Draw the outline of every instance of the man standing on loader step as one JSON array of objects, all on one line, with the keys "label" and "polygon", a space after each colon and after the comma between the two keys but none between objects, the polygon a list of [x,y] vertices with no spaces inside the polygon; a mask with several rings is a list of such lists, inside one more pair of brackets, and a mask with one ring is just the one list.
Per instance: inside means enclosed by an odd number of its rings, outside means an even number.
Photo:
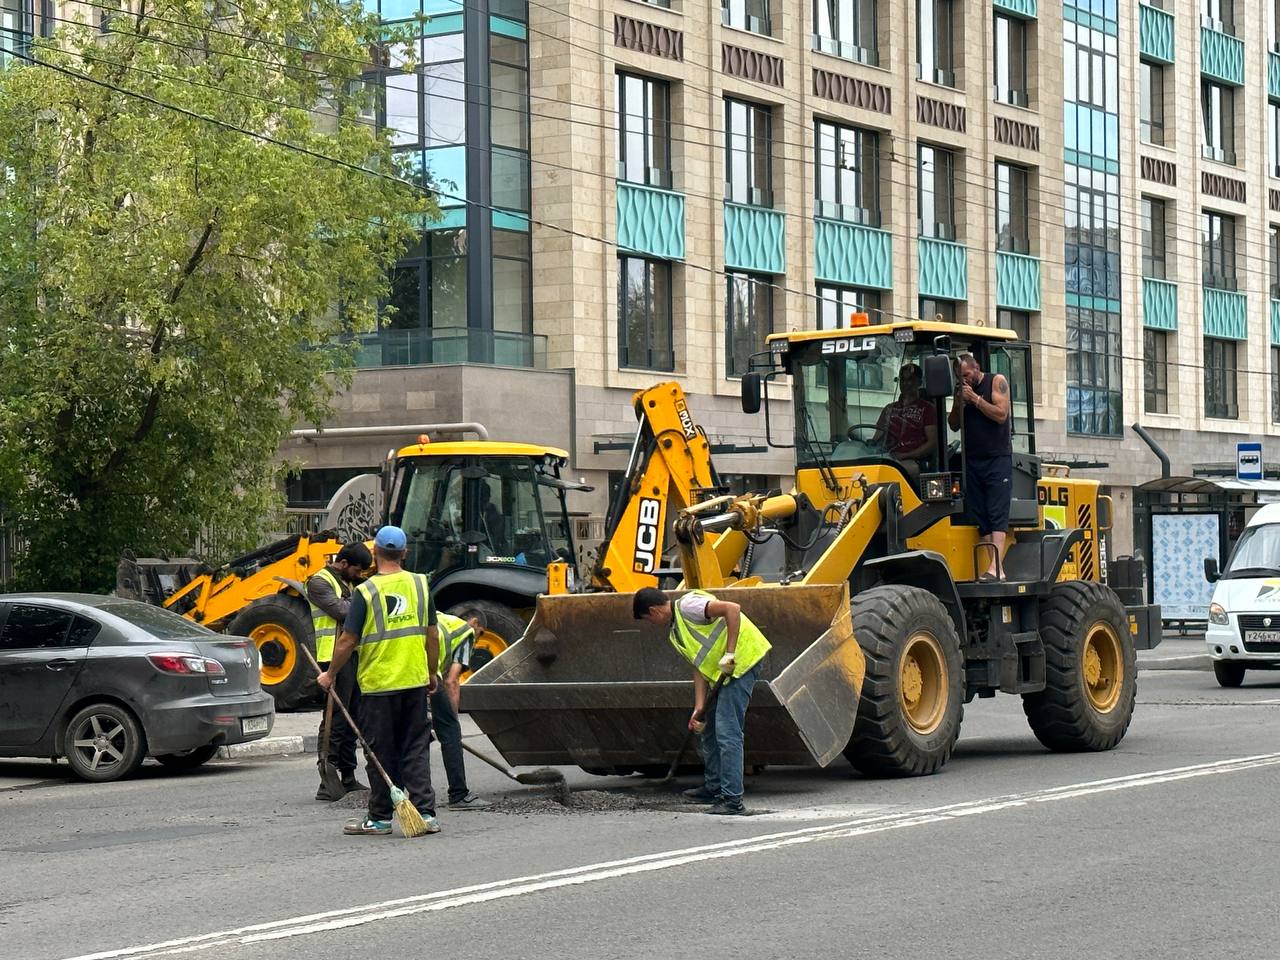
[{"label": "man standing on loader step", "polygon": [[467,612],[465,619],[441,611],[437,616],[437,625],[440,631],[440,672],[442,681],[439,688],[429,696],[433,729],[440,744],[448,785],[448,809],[453,810],[477,810],[487,808],[489,803],[471,792],[467,786],[459,711],[461,674],[469,667],[477,633],[486,627],[479,612]]},{"label": "man standing on loader step", "polygon": [[981,542],[992,544],[992,548],[982,553],[990,555],[990,566],[979,578],[982,582],[1004,579],[1002,561],[1012,495],[1012,458],[1009,384],[1001,374],[984,374],[973,355],[963,354],[960,358],[960,379],[948,419],[951,430],[963,430],[965,465],[964,497],[966,505],[977,520]]},{"label": "man standing on loader step", "polygon": [[[427,823],[427,833],[439,833],[429,767],[430,723],[427,697],[438,689],[440,657],[436,615],[426,576],[402,570],[407,541],[402,528],[384,525],[374,537],[377,573],[357,587],[329,669],[318,680],[327,691],[359,644],[357,678],[361,692],[361,726],[369,752],[381,762],[391,780],[402,787]],[[370,775],[371,788],[367,817],[348,821],[343,832],[350,835],[390,835],[393,809],[389,785],[380,777]]]},{"label": "man standing on loader step", "polygon": [[[308,579],[305,585],[306,598],[311,608],[317,662],[326,670],[333,658],[339,624],[345,623],[351,604],[351,590],[372,564],[372,554],[362,542],[343,545],[332,562]],[[356,738],[342,712],[331,711],[331,720],[326,757],[318,755],[318,766],[326,761],[339,772],[345,792],[369,789],[356,779]],[[347,663],[336,677],[335,688],[338,697],[351,713],[355,715],[359,698],[355,658]],[[316,796],[316,800],[337,801],[342,795],[331,795],[323,780]],[[318,743],[325,743],[324,723],[322,719]]]},{"label": "man standing on loader step", "polygon": [[[744,721],[752,689],[761,672],[761,663],[771,646],[763,634],[741,611],[738,603],[720,600],[701,590],[690,591],[673,604],[661,590],[646,587],[637,592],[633,600],[633,618],[670,628],[669,638],[676,650],[694,666],[695,703],[688,728],[701,736],[704,765],[704,786],[684,792],[687,799],[710,806],[707,812],[714,815],[744,815]],[[703,719],[710,695],[715,697],[709,716]]]}]

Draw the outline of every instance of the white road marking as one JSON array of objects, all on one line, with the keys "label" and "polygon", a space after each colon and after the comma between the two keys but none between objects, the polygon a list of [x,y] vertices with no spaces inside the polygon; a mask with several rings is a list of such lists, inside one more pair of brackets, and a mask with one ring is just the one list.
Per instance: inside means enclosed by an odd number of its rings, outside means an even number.
[{"label": "white road marking", "polygon": [[[731,821],[749,826],[764,821],[801,821],[843,819],[854,817],[860,818],[882,813],[891,807],[885,804],[869,805],[849,805],[801,807],[770,811]],[[701,812],[694,815],[702,816]]]},{"label": "white road marking", "polygon": [[816,841],[850,838],[997,812],[1017,808],[1202,777],[1280,765],[1280,753],[1271,753],[1104,779],[905,812],[870,816],[853,820],[598,863],[293,918],[256,924],[219,932],[79,956],[69,960],[145,960],[303,936],[397,918],[521,896],[555,888],[574,886],[697,863],[780,849]]}]

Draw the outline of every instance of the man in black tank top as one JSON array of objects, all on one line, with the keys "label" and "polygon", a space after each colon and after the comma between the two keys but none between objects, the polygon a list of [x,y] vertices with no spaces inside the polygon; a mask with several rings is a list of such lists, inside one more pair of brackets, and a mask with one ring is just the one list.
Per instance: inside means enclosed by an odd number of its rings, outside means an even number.
[{"label": "man in black tank top", "polygon": [[990,564],[979,580],[1003,579],[1001,562],[1007,531],[1012,492],[1012,458],[1009,384],[1001,374],[984,374],[978,362],[971,354],[960,356],[960,379],[948,419],[951,430],[962,430],[965,456],[965,501],[970,511],[976,516],[982,542],[993,544],[993,549],[981,552],[980,556],[990,555]]}]

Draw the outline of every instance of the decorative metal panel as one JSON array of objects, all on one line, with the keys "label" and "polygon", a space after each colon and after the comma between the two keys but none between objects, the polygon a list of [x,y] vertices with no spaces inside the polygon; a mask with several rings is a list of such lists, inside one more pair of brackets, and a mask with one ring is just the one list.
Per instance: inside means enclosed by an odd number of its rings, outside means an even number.
[{"label": "decorative metal panel", "polygon": [[1203,298],[1203,331],[1205,336],[1227,339],[1242,340],[1247,339],[1247,296],[1243,293],[1204,286],[1202,290]]},{"label": "decorative metal panel", "polygon": [[1273,211],[1280,211],[1280,190],[1273,188],[1269,188],[1268,193],[1269,209]]},{"label": "decorative metal panel", "polygon": [[1244,44],[1240,39],[1202,25],[1201,30],[1201,47],[1200,51],[1201,73],[1212,78],[1237,86],[1242,86],[1244,78]]},{"label": "decorative metal panel", "polygon": [[1038,127],[997,115],[994,119],[994,140],[999,143],[1038,152],[1040,148],[1040,132]]},{"label": "decorative metal panel", "polygon": [[966,107],[918,95],[916,101],[917,105],[916,118],[919,122],[939,127],[952,132],[962,133],[966,132]]},{"label": "decorative metal panel", "polygon": [[886,289],[892,287],[892,251],[891,234],[887,231],[856,224],[817,218],[815,222],[815,275],[818,280],[850,285]]},{"label": "decorative metal panel", "polygon": [[1280,300],[1272,299],[1270,302],[1270,342],[1274,345],[1280,345]]},{"label": "decorative metal panel", "polygon": [[1268,96],[1275,99],[1280,99],[1280,54],[1269,51],[1268,56],[1267,76],[1268,88]]},{"label": "decorative metal panel", "polygon": [[920,296],[956,300],[967,300],[967,247],[961,244],[918,236],[917,242]]},{"label": "decorative metal panel", "polygon": [[629,183],[617,182],[617,243],[619,248],[663,259],[683,259],[685,255],[685,200],[682,194]]},{"label": "decorative metal panel", "polygon": [[731,203],[725,203],[724,212],[725,247],[725,264],[726,268],[777,274],[785,272],[784,237],[784,218],[781,211]]},{"label": "decorative metal panel", "polygon": [[675,61],[683,61],[683,32],[668,27],[651,24],[631,17],[615,14],[614,19],[614,45],[630,50],[660,57]]},{"label": "decorative metal panel", "polygon": [[783,60],[779,57],[722,42],[722,72],[731,76],[779,87],[783,86]]},{"label": "decorative metal panel", "polygon": [[1149,59],[1167,63],[1174,63],[1175,42],[1174,17],[1168,12],[1144,4],[1139,4],[1139,43],[1141,55]]},{"label": "decorative metal panel", "polygon": [[863,79],[851,78],[825,70],[813,68],[813,92],[815,96],[834,101],[839,103],[888,115],[891,111],[891,92],[887,86],[871,83]]},{"label": "decorative metal panel", "polygon": [[1149,278],[1143,278],[1142,300],[1143,304],[1143,326],[1148,328],[1173,331],[1177,329],[1177,285],[1172,282]]},{"label": "decorative metal panel", "polygon": [[1202,170],[1202,182],[1201,189],[1203,194],[1237,203],[1246,203],[1246,185],[1243,181]]},{"label": "decorative metal panel", "polygon": [[1008,252],[996,252],[997,306],[1016,310],[1037,311],[1041,310],[1041,267],[1039,258]]},{"label": "decorative metal panel", "polygon": [[993,0],[994,7],[1025,18],[1032,19],[1037,18],[1037,0]]},{"label": "decorative metal panel", "polygon": [[1165,186],[1176,186],[1177,180],[1177,167],[1172,161],[1162,160],[1144,155],[1140,159],[1140,172],[1142,178]]}]

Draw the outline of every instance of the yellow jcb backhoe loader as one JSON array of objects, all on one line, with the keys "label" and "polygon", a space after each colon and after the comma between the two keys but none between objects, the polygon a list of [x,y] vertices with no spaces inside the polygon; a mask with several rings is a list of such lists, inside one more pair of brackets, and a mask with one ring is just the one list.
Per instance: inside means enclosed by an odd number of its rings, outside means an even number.
[{"label": "yellow jcb backhoe loader", "polygon": [[[1117,745],[1128,730],[1136,694],[1135,648],[1159,643],[1159,608],[1124,607],[1103,581],[1101,537],[1110,524],[1111,506],[1095,481],[1043,475],[1034,448],[1030,350],[1009,331],[977,325],[918,322],[871,325],[859,314],[850,329],[774,334],[742,384],[744,411],[764,410],[770,445],[796,449],[796,478],[790,494],[714,497],[686,507],[674,523],[685,584],[735,599],[774,643],[747,717],[746,764],[828,763],[841,754],[868,775],[932,774],[946,763],[959,734],[963,703],[1001,691],[1020,695],[1033,734],[1052,750],[1105,750]],[[691,694],[687,672],[657,629],[631,619],[629,594],[544,595],[522,640],[471,678],[462,704],[510,764],[574,763],[597,773],[661,770],[682,742]],[[1008,378],[1012,393],[1013,497],[1004,581],[979,581],[992,559],[966,506],[964,438],[947,432],[955,361],[964,352]],[[938,429],[935,445],[910,463],[896,459],[884,445],[881,413],[899,397],[898,375],[913,366]],[[775,437],[768,419],[767,384],[789,376],[795,436]]]}]

